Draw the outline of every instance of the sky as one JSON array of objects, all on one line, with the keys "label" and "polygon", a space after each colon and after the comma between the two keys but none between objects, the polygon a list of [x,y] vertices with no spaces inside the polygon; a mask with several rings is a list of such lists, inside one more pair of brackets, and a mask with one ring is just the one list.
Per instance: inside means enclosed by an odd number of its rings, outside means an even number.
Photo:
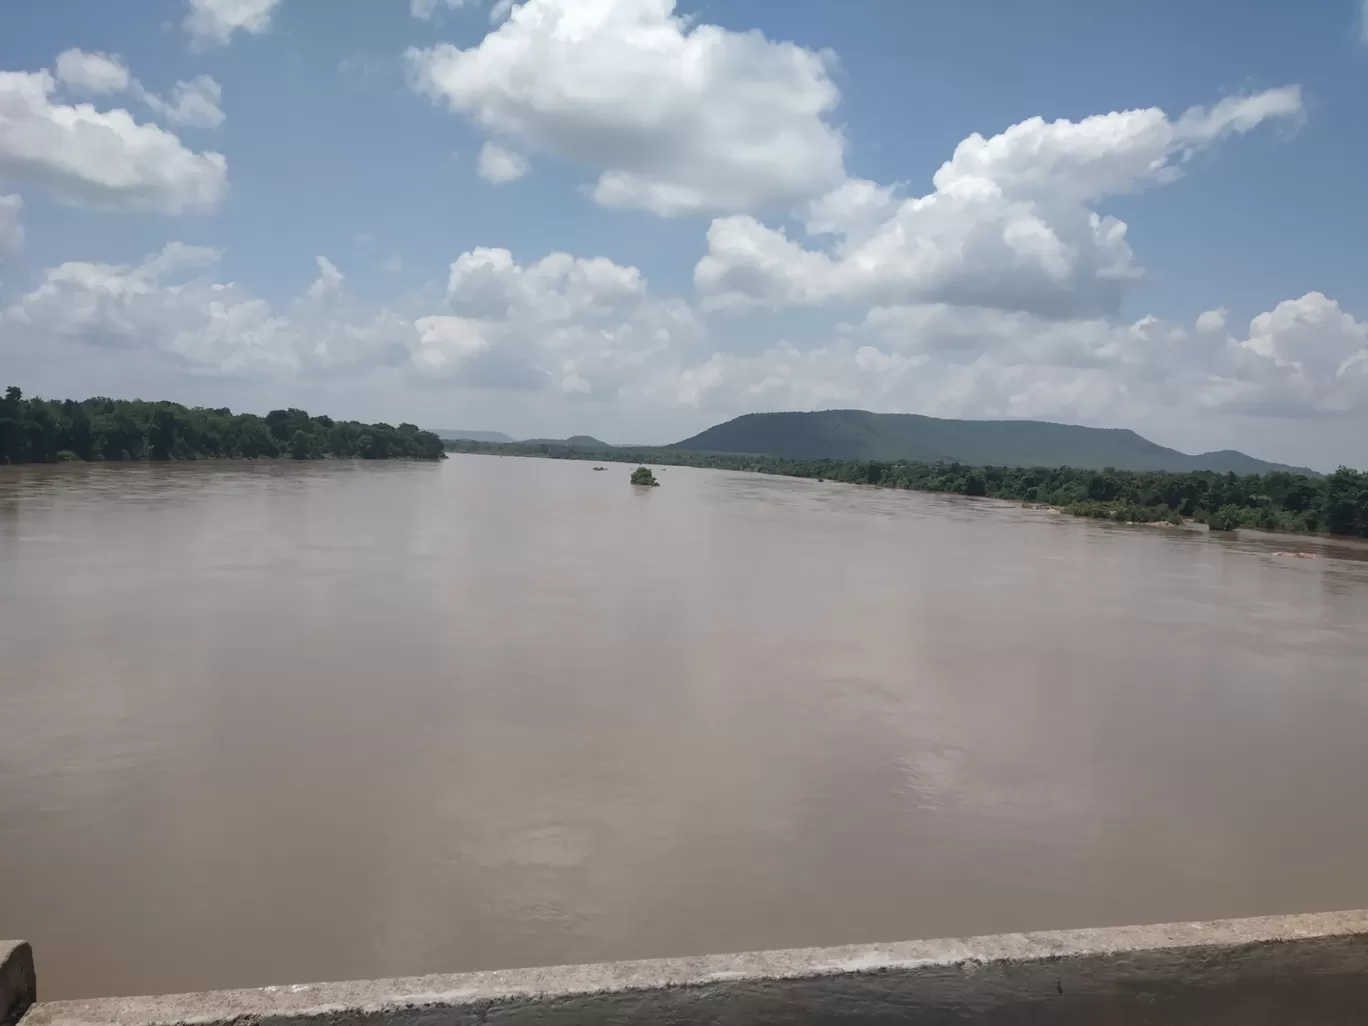
[{"label": "sky", "polygon": [[671,442],[743,412],[849,407],[965,418],[1028,418],[1131,429],[1188,452],[1226,448],[1320,469],[1368,461],[1368,0],[1157,0],[1125,5],[1082,0],[855,0],[44,0],[0,0],[0,381],[43,396],[158,398],[258,412],[289,405],[341,417],[544,437],[583,433],[626,444]]}]

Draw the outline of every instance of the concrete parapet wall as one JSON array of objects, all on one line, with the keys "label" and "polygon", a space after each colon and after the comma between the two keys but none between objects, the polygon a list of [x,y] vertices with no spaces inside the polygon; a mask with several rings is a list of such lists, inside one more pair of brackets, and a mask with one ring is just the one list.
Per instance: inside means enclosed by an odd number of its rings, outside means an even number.
[{"label": "concrete parapet wall", "polygon": [[1335,1026],[1368,1022],[1368,912],[1342,913],[938,940],[370,981],[304,985],[174,996],[44,1003],[31,1007],[21,1026],[461,1026],[587,1026],[643,1024],[746,1026],[754,1024],[993,1024],[1071,1026],[1159,1024],[1166,1026]]},{"label": "concrete parapet wall", "polygon": [[18,1020],[36,999],[36,984],[31,947],[25,942],[0,940],[0,1026],[10,1026]]}]

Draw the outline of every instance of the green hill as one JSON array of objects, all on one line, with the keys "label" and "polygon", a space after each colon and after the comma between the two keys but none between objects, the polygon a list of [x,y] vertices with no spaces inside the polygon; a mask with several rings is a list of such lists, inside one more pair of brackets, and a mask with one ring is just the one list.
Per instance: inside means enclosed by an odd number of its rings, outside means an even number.
[{"label": "green hill", "polygon": [[577,449],[602,451],[615,448],[611,445],[588,435],[576,435],[563,439],[532,439],[524,440],[519,444],[533,446],[554,446]]},{"label": "green hill", "polygon": [[1106,429],[1033,421],[979,421],[942,419],[910,414],[878,414],[856,410],[746,414],[667,447],[684,451],[762,454],[796,459],[945,461],[985,466],[1037,466],[1184,472],[1202,470],[1250,475],[1277,470],[1312,473],[1307,469],[1266,462],[1232,450],[1190,455],[1156,444],[1127,429]]}]

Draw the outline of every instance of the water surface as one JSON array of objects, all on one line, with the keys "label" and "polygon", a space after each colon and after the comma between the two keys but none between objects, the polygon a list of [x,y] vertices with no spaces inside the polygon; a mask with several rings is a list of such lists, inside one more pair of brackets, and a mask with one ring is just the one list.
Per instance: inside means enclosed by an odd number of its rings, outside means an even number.
[{"label": "water surface", "polygon": [[1274,557],[1290,544],[1100,524],[988,502],[670,467],[656,490],[632,490],[626,466],[471,456],[442,463],[213,464],[0,468],[0,934],[34,940],[45,999],[1368,906],[1368,568],[1355,549],[1303,542],[1320,560]]}]

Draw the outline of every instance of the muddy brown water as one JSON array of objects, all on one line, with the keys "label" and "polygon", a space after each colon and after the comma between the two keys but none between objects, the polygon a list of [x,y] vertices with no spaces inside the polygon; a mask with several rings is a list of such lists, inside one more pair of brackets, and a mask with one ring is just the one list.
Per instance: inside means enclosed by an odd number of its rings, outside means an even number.
[{"label": "muddy brown water", "polygon": [[[126,994],[1007,931],[1335,909],[1368,905],[1368,565],[1353,547],[1111,526],[996,503],[671,467],[652,491],[629,487],[627,466],[469,456],[436,465],[352,463],[0,468],[0,933],[34,941],[44,998]],[[1321,554],[1313,561],[1272,555],[1296,546]]]}]

